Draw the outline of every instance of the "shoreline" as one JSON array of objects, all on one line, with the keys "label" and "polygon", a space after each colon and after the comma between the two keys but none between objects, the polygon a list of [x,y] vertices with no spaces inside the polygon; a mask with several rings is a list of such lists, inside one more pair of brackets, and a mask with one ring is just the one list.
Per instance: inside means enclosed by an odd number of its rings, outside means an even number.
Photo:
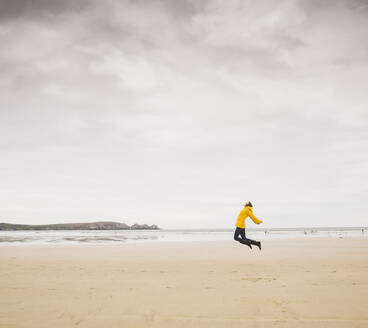
[{"label": "shoreline", "polygon": [[[176,242],[182,242],[233,241],[233,236],[234,230],[221,231],[211,230],[204,231],[192,230],[178,230],[166,231],[160,230],[156,231],[150,230],[125,231],[113,230],[87,231],[61,231],[0,231],[0,249],[4,247],[22,247],[23,245],[31,247],[37,246],[50,247],[54,246],[58,247],[82,245],[85,246],[89,245],[96,247],[107,245],[117,246],[131,244],[138,245],[142,243],[152,245],[158,243],[162,243],[166,244]],[[268,242],[273,240],[314,239],[319,239],[368,238],[368,230],[366,234],[364,229],[344,230],[336,230],[306,231],[302,230],[292,231],[259,231],[248,229],[246,233],[248,238],[264,242]]]},{"label": "shoreline", "polygon": [[[237,243],[232,237],[228,239],[198,240],[161,240],[123,241],[91,242],[70,242],[66,241],[62,242],[7,242],[0,242],[0,249],[13,248],[58,248],[66,247],[68,248],[79,247],[83,248],[88,247],[98,248],[102,247],[135,247],[159,245],[189,244],[191,243],[196,244],[217,243],[215,244],[224,243]],[[365,235],[349,236],[300,236],[296,237],[294,236],[257,238],[258,236],[254,237],[247,235],[250,239],[260,240],[263,248],[266,243],[289,241],[328,240],[357,240],[368,241],[368,234]]]}]

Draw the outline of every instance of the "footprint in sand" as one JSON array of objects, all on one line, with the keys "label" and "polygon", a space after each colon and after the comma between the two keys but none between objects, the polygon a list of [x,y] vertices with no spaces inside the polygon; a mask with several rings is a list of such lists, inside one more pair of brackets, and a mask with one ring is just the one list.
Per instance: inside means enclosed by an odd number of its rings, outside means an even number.
[{"label": "footprint in sand", "polygon": [[77,321],[74,323],[74,325],[78,325],[83,321],[85,320],[81,319]]},{"label": "footprint in sand", "polygon": [[58,317],[59,319],[63,317],[65,314],[65,312],[62,312]]},{"label": "footprint in sand", "polygon": [[261,278],[241,278],[241,280],[246,280],[252,282],[257,282],[263,279]]},{"label": "footprint in sand", "polygon": [[[252,282],[258,282],[260,281],[265,282],[269,282],[273,280],[272,278],[268,278],[256,277],[244,277],[240,279],[242,280],[246,280]],[[276,278],[273,279],[276,280]]]}]

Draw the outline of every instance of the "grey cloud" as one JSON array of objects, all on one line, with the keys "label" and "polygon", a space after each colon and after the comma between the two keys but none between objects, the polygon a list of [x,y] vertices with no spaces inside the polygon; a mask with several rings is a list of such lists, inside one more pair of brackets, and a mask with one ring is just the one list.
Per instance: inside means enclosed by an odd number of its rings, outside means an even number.
[{"label": "grey cloud", "polygon": [[[179,18],[183,18],[183,19],[192,17],[193,15],[198,13],[199,12],[204,12],[207,4],[210,1],[206,0],[197,1],[193,0],[187,0],[179,1],[163,0],[165,1],[161,1],[168,10],[170,12],[172,12],[175,17]],[[150,2],[149,0],[147,1]]]},{"label": "grey cloud", "polygon": [[357,12],[367,12],[368,8],[368,4],[366,0],[327,0],[323,1],[313,0],[301,0],[300,3],[304,10],[311,14],[316,13],[323,11],[335,10],[336,8],[340,8]]},{"label": "grey cloud", "polygon": [[59,15],[64,13],[69,12],[79,11],[84,9],[90,4],[91,0],[80,0],[76,1],[68,0],[57,1],[53,0],[50,1],[46,0],[18,0],[12,1],[4,0],[0,0],[0,20],[7,20],[16,19],[24,17],[37,19],[45,15]]}]

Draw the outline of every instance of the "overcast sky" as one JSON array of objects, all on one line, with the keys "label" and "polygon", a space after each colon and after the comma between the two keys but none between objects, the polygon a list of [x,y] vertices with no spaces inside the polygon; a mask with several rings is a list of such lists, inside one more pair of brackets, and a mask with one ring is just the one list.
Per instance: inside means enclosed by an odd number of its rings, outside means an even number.
[{"label": "overcast sky", "polygon": [[255,214],[264,221],[264,227],[331,226],[368,226],[368,0],[300,1],[166,0],[160,1],[76,0],[0,0],[0,221],[14,223],[47,223],[104,220],[157,224],[163,228],[232,228],[245,200],[253,201]]}]

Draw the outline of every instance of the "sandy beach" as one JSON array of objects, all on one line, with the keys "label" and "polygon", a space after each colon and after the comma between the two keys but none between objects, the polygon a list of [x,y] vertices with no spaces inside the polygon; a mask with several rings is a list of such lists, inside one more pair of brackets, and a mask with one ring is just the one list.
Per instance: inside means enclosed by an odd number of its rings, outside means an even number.
[{"label": "sandy beach", "polygon": [[309,239],[265,240],[262,251],[252,250],[232,240],[217,242],[146,242],[113,246],[13,246],[0,248],[0,327],[8,328],[33,327],[135,327],[330,327],[368,327],[368,239],[360,238],[307,238]]}]

